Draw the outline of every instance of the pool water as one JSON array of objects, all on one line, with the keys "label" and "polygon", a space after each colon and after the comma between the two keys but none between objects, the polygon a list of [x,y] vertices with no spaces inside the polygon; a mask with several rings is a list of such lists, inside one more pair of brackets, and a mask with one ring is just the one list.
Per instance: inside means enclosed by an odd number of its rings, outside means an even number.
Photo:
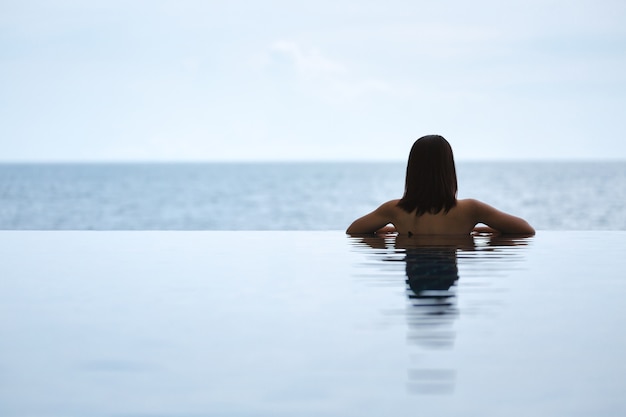
[{"label": "pool water", "polygon": [[569,232],[541,231],[533,238],[404,239],[347,237],[341,232],[70,232],[2,231],[0,237],[0,416],[412,416],[424,413],[440,416],[599,416],[626,415],[626,363],[622,360],[626,339],[623,330],[626,259],[623,255],[626,232]]}]

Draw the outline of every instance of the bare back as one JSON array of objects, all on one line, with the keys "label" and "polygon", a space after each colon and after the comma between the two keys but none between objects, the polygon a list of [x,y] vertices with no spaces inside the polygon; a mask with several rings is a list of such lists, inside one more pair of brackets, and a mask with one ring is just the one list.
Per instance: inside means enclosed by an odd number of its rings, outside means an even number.
[{"label": "bare back", "polygon": [[474,199],[457,200],[457,204],[446,213],[442,211],[436,214],[428,213],[418,216],[414,212],[408,213],[398,206],[399,200],[392,200],[385,203],[372,212],[354,221],[347,230],[348,234],[375,233],[389,224],[393,224],[396,232],[405,235],[466,235],[471,233],[477,224],[485,224],[497,232],[517,234],[534,234],[534,230],[525,220],[500,211],[486,204]]},{"label": "bare back", "polygon": [[393,200],[396,205],[393,209],[393,215],[394,219],[391,223],[395,226],[397,232],[401,234],[426,235],[441,235],[462,234],[466,235],[471,233],[477,223],[472,205],[468,200],[458,200],[456,206],[452,208],[445,214],[443,210],[436,214],[426,213],[417,217],[414,211],[409,213],[397,206],[398,200]]}]

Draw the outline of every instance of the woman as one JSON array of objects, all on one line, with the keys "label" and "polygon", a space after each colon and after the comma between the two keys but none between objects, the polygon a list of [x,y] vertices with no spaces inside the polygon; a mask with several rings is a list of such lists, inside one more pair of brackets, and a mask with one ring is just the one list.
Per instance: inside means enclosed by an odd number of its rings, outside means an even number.
[{"label": "woman", "polygon": [[[395,231],[403,235],[468,235],[474,231],[495,233],[532,235],[536,232],[525,220],[500,211],[486,204],[474,199],[457,200],[457,179],[452,149],[446,139],[438,135],[428,135],[417,140],[412,147],[408,160],[404,195],[402,199],[388,201],[372,212],[354,221],[347,229],[347,234],[361,234],[391,232]],[[475,228],[477,224],[483,224],[488,226]]]}]

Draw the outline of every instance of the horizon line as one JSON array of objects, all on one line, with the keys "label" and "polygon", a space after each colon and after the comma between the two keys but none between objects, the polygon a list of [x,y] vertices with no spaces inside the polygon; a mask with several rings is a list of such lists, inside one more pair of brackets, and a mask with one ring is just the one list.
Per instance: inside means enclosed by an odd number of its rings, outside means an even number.
[{"label": "horizon line", "polygon": [[[406,163],[406,159],[22,159],[17,159],[13,160],[0,160],[0,164],[4,165],[17,164],[134,164],[235,164],[240,163],[245,164],[249,164],[315,163]],[[456,158],[455,163],[502,163],[557,162],[626,162],[626,157],[592,157],[580,158],[575,158]]]}]

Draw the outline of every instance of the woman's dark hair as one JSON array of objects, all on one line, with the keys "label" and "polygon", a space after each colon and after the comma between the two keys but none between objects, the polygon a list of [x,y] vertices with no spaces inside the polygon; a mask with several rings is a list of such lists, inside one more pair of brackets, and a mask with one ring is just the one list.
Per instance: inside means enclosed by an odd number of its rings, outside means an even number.
[{"label": "woman's dark hair", "polygon": [[446,139],[438,135],[428,135],[420,138],[413,144],[409,156],[407,165],[404,195],[397,205],[409,213],[415,210],[417,216],[427,213],[437,214],[443,209],[445,214],[456,205],[457,179],[452,148]]}]

